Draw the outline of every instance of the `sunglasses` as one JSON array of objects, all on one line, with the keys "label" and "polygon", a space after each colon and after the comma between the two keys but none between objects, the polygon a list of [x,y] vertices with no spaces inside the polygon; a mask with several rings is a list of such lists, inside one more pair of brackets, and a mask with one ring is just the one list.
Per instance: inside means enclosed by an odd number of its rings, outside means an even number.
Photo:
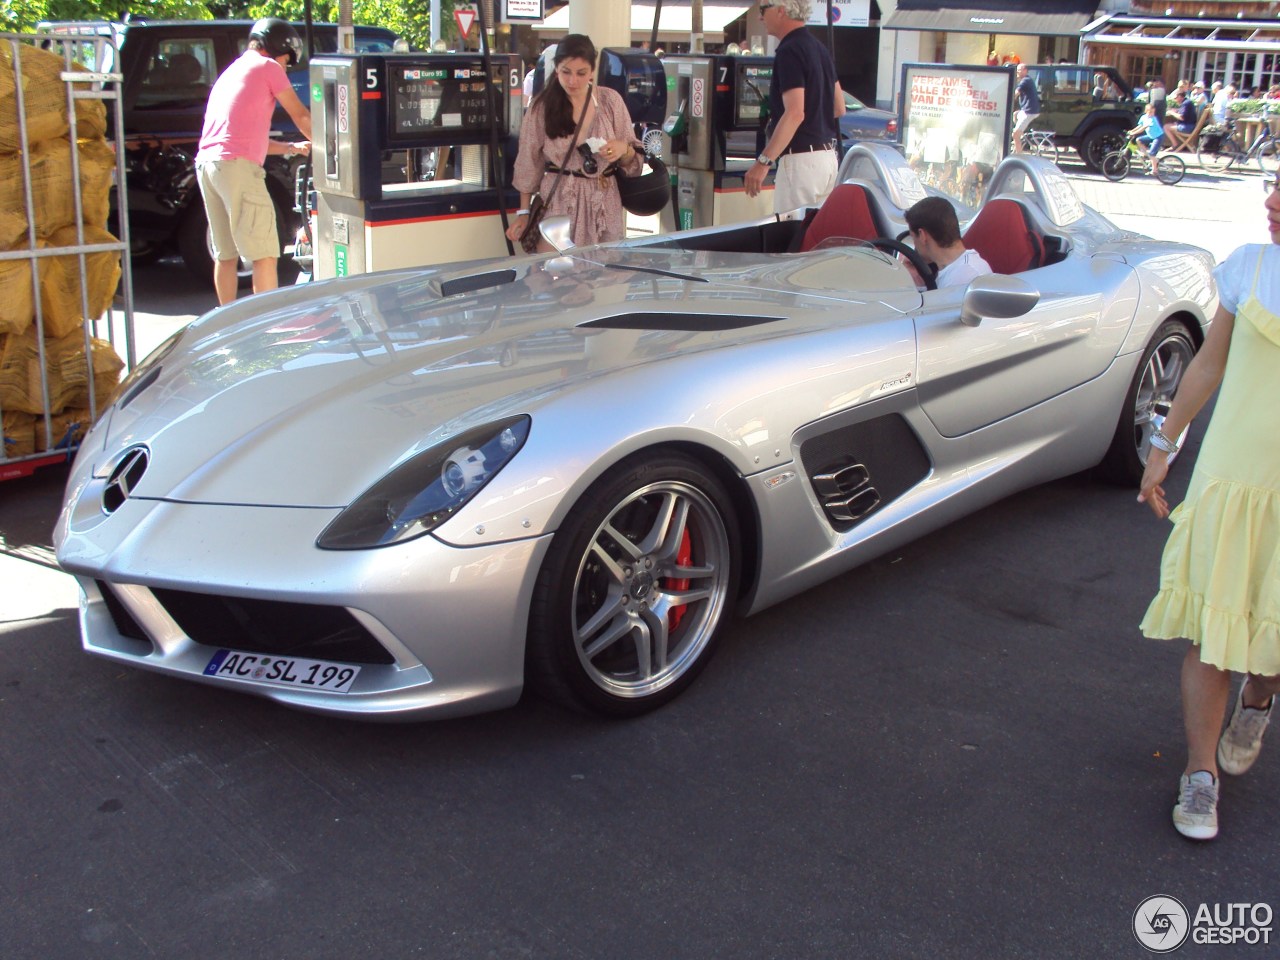
[{"label": "sunglasses", "polygon": [[598,162],[590,148],[587,144],[580,144],[577,149],[582,161],[582,168],[585,173],[592,176],[598,172]]},{"label": "sunglasses", "polygon": [[1280,185],[1280,179],[1263,180],[1264,192],[1269,195]]},{"label": "sunglasses", "polygon": [[759,5],[759,12],[762,17],[766,10],[778,5],[773,3],[764,3]]}]

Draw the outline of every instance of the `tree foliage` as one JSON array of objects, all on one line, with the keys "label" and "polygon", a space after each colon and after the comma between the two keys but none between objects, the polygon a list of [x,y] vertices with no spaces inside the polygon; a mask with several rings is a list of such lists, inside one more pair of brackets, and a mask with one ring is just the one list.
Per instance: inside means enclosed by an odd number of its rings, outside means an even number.
[{"label": "tree foliage", "polygon": [[[149,0],[0,0],[0,30],[15,32],[29,31],[41,20],[98,20],[119,21],[127,14],[157,19],[258,18],[270,15],[300,21],[304,18],[304,0]],[[430,0],[352,0],[354,23],[390,28],[419,48],[428,48],[430,40]],[[339,4],[334,0],[312,0],[312,17],[317,22],[337,22]],[[454,0],[441,0],[441,29],[445,36],[452,36]]]}]

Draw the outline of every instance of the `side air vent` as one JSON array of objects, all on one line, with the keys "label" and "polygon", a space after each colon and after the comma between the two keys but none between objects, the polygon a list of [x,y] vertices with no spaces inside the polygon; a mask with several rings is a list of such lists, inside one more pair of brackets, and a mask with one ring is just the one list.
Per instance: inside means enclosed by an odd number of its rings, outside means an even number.
[{"label": "side air vent", "polygon": [[829,523],[837,530],[847,531],[927,477],[931,463],[916,434],[898,413],[889,413],[857,423],[849,424],[809,438],[801,445],[801,457],[812,489]]}]

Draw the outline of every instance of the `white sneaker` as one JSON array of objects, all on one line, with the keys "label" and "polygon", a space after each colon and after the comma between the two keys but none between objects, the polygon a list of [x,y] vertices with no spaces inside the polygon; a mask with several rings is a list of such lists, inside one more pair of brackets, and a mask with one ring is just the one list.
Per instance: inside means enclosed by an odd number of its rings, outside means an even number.
[{"label": "white sneaker", "polygon": [[1218,783],[1210,772],[1202,770],[1180,777],[1179,799],[1172,812],[1174,825],[1180,834],[1191,839],[1202,840],[1214,839],[1218,831],[1217,809]]},{"label": "white sneaker", "polygon": [[1217,761],[1223,771],[1232,775],[1242,775],[1252,766],[1260,750],[1263,735],[1267,727],[1274,704],[1274,696],[1265,709],[1256,709],[1243,704],[1243,693],[1248,681],[1248,676],[1241,685],[1230,721],[1221,736],[1217,748]]}]

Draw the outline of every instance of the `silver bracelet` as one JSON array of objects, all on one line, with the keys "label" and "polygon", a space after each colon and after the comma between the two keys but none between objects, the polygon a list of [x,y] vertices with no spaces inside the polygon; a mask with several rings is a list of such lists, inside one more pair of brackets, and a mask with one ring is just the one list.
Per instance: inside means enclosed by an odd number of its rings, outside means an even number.
[{"label": "silver bracelet", "polygon": [[529,209],[525,208],[526,209],[518,209],[515,214],[515,216],[526,216],[530,213]]},{"label": "silver bracelet", "polygon": [[1150,440],[1151,446],[1169,454],[1177,454],[1180,448],[1179,444],[1165,435],[1161,431],[1157,430],[1151,436]]}]

